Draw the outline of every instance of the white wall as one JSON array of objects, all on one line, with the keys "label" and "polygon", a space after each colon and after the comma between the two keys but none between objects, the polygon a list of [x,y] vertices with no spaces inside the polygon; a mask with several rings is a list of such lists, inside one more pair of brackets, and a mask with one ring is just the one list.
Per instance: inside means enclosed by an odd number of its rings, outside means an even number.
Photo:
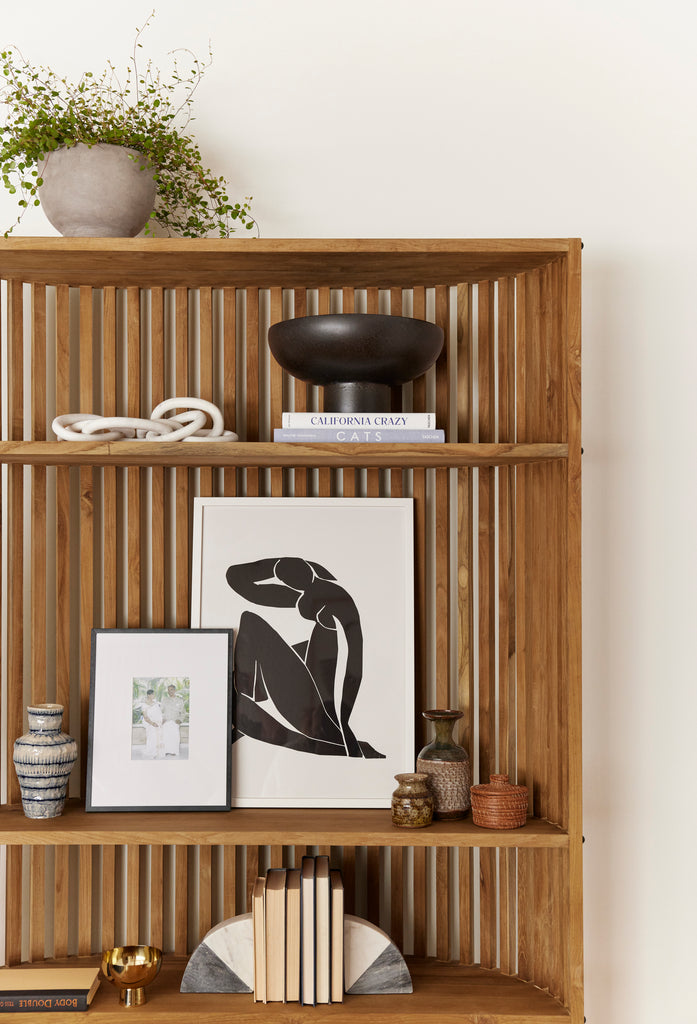
[{"label": "white wall", "polygon": [[[695,1020],[694,973],[696,815],[691,800],[695,717],[695,419],[693,391],[697,378],[694,285],[697,174],[695,16],[690,0],[497,0],[200,0],[163,3],[144,44],[160,65],[168,49],[184,45],[201,54],[211,38],[216,59],[198,95],[196,133],[207,162],[232,179],[234,195],[252,194],[265,236],[580,236],[584,237],[584,445],[586,943],[587,1015],[590,1024],[686,1024]],[[124,61],[150,5],[129,0],[101,7],[85,0],[37,1],[3,10],[0,43],[17,43],[29,58],[72,74]],[[26,234],[51,234],[41,213],[32,211],[21,230]],[[0,225],[13,221],[12,201],[0,196]]]}]

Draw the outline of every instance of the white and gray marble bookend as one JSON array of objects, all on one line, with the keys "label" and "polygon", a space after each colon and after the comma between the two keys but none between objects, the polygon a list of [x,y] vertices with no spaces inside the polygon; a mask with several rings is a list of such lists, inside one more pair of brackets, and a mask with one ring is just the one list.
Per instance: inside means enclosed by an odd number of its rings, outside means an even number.
[{"label": "white and gray marble bookend", "polygon": [[[190,957],[181,982],[180,992],[252,993],[254,984],[254,960],[252,914],[244,914],[222,922],[209,931]],[[347,994],[407,994],[413,991],[411,977],[403,956],[387,934],[371,923],[353,915],[344,914],[344,987]]]},{"label": "white and gray marble bookend", "polygon": [[254,984],[254,963],[252,914],[248,913],[225,920],[209,931],[191,955],[183,976],[180,988],[180,992],[252,993]]},{"label": "white and gray marble bookend", "polygon": [[345,990],[347,994],[406,994],[414,992],[411,977],[401,952],[386,933],[368,921],[345,913],[344,920],[344,972]]}]

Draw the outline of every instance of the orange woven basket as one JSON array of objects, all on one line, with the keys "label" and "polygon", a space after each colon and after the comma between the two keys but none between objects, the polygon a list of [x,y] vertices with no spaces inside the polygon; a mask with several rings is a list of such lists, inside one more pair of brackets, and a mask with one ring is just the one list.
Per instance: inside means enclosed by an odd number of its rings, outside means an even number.
[{"label": "orange woven basket", "polygon": [[471,795],[472,817],[474,824],[481,827],[499,829],[511,829],[523,826],[527,820],[528,798],[528,791],[526,786],[510,784],[508,774],[491,774],[489,784],[482,784],[471,787]]}]

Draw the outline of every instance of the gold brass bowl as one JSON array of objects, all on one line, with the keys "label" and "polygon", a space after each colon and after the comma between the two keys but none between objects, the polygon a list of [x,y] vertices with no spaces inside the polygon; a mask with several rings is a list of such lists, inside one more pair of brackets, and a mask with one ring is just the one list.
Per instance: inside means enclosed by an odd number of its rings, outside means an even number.
[{"label": "gold brass bowl", "polygon": [[104,952],[102,956],[102,971],[105,977],[120,990],[120,1003],[128,1007],[141,1005],[146,1002],[145,986],[152,982],[160,970],[162,959],[162,951],[156,947],[143,945],[115,947]]}]

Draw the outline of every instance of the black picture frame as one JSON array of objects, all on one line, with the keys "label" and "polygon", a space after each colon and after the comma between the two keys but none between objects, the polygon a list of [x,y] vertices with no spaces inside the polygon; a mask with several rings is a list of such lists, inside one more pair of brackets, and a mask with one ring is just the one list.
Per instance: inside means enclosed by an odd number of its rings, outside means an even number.
[{"label": "black picture frame", "polygon": [[174,629],[94,629],[91,633],[91,659],[86,791],[86,811],[225,811],[231,808],[231,733],[234,630],[228,628]]}]

